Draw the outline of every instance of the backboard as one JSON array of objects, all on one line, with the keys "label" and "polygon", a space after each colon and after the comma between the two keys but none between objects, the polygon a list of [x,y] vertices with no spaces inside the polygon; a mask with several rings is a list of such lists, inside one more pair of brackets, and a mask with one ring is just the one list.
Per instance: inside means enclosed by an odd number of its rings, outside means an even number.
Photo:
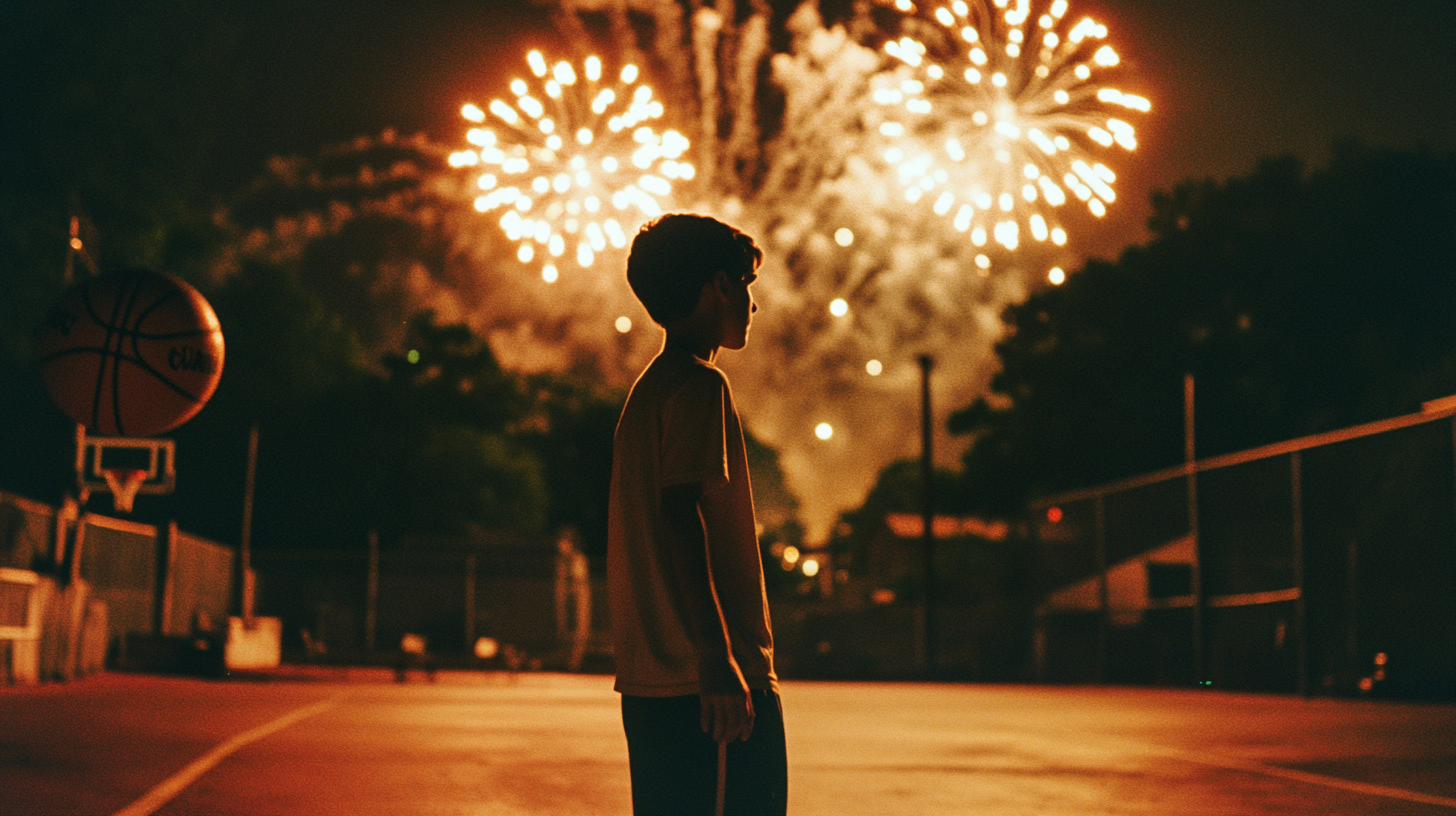
[{"label": "backboard", "polygon": [[[118,484],[125,481],[128,471],[142,473],[139,484],[130,485],[129,494],[164,495],[172,493],[175,487],[175,440],[159,438],[95,436],[86,435],[84,426],[78,425],[76,435],[76,465],[77,485],[84,497],[91,492],[115,493]],[[120,512],[130,511],[130,495],[115,504]]]}]

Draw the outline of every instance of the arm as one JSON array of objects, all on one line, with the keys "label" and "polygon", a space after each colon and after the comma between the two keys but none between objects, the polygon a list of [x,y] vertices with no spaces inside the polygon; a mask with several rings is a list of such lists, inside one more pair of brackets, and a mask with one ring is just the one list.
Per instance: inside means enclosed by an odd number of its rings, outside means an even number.
[{"label": "arm", "polygon": [[700,483],[667,486],[662,493],[663,513],[671,539],[668,548],[683,599],[691,638],[698,651],[702,729],[719,742],[747,739],[752,729],[754,715],[747,685],[732,653],[708,563],[706,532],[698,504],[703,489]]}]

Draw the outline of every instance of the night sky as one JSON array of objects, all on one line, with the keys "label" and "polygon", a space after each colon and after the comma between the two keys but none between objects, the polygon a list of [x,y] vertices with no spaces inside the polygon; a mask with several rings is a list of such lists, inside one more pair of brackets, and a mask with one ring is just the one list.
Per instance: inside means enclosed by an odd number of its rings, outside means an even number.
[{"label": "night sky", "polygon": [[[1381,3],[1334,0],[1074,0],[1072,14],[1092,16],[1109,27],[1112,41],[1154,106],[1139,125],[1139,151],[1118,163],[1120,200],[1097,235],[1079,234],[1085,253],[1107,256],[1142,238],[1149,193],[1190,177],[1224,178],[1251,171],[1260,157],[1290,153],[1318,163],[1335,140],[1354,137],[1373,145],[1410,147],[1422,142],[1442,151],[1456,149],[1456,5],[1452,0],[1397,0]],[[529,46],[550,46],[555,36],[546,9],[534,4],[496,0],[312,0],[306,3],[266,0],[234,9],[244,96],[218,155],[216,185],[224,190],[248,180],[270,154],[310,152],[325,144],[392,127],[405,134],[422,131],[447,144],[462,140],[461,103],[499,94]],[[825,2],[826,14],[845,4]]]}]

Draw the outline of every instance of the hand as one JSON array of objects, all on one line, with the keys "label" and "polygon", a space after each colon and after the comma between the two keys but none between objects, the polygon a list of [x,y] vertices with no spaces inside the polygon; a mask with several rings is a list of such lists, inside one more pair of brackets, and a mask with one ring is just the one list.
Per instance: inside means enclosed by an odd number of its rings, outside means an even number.
[{"label": "hand", "polygon": [[755,716],[749,692],[746,688],[739,692],[718,693],[706,692],[700,693],[701,709],[701,726],[703,731],[711,736],[716,742],[723,743],[739,740],[747,741],[751,733]]}]

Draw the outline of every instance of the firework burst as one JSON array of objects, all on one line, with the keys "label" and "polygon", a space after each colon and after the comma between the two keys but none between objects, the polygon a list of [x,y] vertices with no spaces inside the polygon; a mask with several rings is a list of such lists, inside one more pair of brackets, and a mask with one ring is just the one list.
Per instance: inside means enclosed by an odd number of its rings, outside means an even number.
[{"label": "firework burst", "polygon": [[627,63],[612,77],[604,75],[603,60],[591,55],[579,68],[566,60],[551,65],[538,50],[527,54],[531,80],[516,78],[509,83],[515,101],[492,100],[485,110],[471,103],[461,108],[464,118],[477,125],[466,132],[472,148],[450,154],[451,166],[480,168],[475,208],[482,213],[502,211],[498,223],[509,239],[518,244],[517,257],[521,263],[537,267],[547,283],[557,281],[564,258],[570,256],[579,268],[589,268],[608,247],[623,249],[636,225],[661,213],[675,182],[693,179],[695,168],[682,159],[689,147],[688,139],[673,129],[659,132],[652,126],[666,111],[649,86],[639,83],[639,67]]},{"label": "firework burst", "polygon": [[[1104,84],[1103,79],[1121,62],[1115,50],[1104,42],[1108,29],[1086,16],[1072,23],[1067,0],[1055,0],[1036,12],[1030,0],[955,0],[951,2],[892,0],[899,14],[899,36],[884,42],[883,51],[904,65],[896,77],[881,77],[873,94],[884,115],[876,124],[883,143],[883,158],[896,170],[908,203],[926,202],[981,248],[1011,252],[1029,240],[1063,246],[1068,239],[1062,208],[1078,203],[1099,219],[1116,199],[1114,171],[1098,158],[1104,151],[1136,149],[1135,128],[1122,117],[1150,110],[1149,100]],[[992,264],[984,252],[975,261],[983,271]]]}]

